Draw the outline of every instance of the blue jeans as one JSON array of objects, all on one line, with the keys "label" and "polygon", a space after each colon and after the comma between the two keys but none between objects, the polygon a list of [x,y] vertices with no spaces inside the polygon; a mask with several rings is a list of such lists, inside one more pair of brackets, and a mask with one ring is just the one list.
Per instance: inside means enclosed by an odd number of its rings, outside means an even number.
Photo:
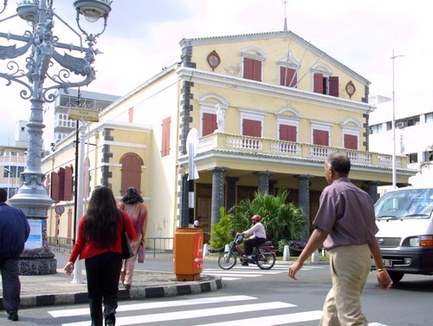
[{"label": "blue jeans", "polygon": [[[106,320],[115,320],[115,316],[118,300],[118,286],[122,261],[120,254],[112,252],[106,252],[87,259],[85,259],[85,263],[90,311],[92,321],[92,325],[99,326],[103,325],[103,315]],[[104,306],[104,311],[102,316],[102,303]]]},{"label": "blue jeans", "polygon": [[0,258],[0,269],[2,278],[3,296],[3,304],[4,308],[8,314],[10,313],[17,312],[19,307],[20,301],[20,296],[21,284],[19,278],[19,271],[18,267],[19,257],[11,257],[7,258]]}]

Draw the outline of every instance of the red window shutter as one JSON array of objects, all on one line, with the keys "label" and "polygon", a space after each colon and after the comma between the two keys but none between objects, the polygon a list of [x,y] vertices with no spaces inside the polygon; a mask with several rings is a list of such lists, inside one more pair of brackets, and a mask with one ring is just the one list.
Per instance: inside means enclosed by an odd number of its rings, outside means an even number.
[{"label": "red window shutter", "polygon": [[262,70],[262,62],[257,60],[254,60],[253,67],[253,72],[254,72],[253,76],[253,80],[260,81],[262,80],[261,72]]},{"label": "red window shutter", "polygon": [[344,136],[344,147],[350,149],[358,150],[358,138],[356,135],[352,135],[346,134]]},{"label": "red window shutter", "polygon": [[60,168],[58,172],[59,180],[59,199],[60,201],[65,200],[64,196],[65,190],[65,170],[64,168]]},{"label": "red window shutter", "polygon": [[51,199],[56,203],[60,201],[59,196],[59,177],[57,173],[56,172],[52,172],[51,175]]},{"label": "red window shutter", "polygon": [[123,158],[121,162],[122,166],[121,173],[121,193],[122,195],[126,193],[127,188],[131,187],[135,187],[139,192],[141,188],[141,171],[142,161],[139,157],[134,154],[129,154]]},{"label": "red window shutter", "polygon": [[261,61],[247,58],[244,58],[244,73],[243,71],[244,76],[242,76],[246,79],[249,79],[259,81],[261,81],[261,71],[262,63]]},{"label": "red window shutter", "polygon": [[72,200],[73,198],[73,171],[71,167],[67,167],[65,168],[64,187],[64,196],[63,194],[64,200]]},{"label": "red window shutter", "polygon": [[286,125],[280,125],[279,130],[279,134],[280,140],[297,142],[296,141],[296,138],[297,130],[296,126]]},{"label": "red window shutter", "polygon": [[323,74],[315,73],[314,76],[314,92],[323,94],[324,92],[324,87]]},{"label": "red window shutter", "polygon": [[315,129],[313,131],[313,144],[318,145],[330,146],[329,145],[329,135],[328,131]]},{"label": "red window shutter", "polygon": [[244,58],[244,67],[243,72],[244,76],[243,77],[247,79],[254,79],[252,78],[253,74],[253,65],[252,61],[254,60],[248,58]]},{"label": "red window shutter", "polygon": [[283,67],[280,67],[280,85],[291,87],[296,87],[297,85],[297,72],[295,69]]},{"label": "red window shutter", "polygon": [[208,113],[203,113],[202,122],[202,136],[205,136],[213,133],[217,128],[217,120],[216,114]]},{"label": "red window shutter", "polygon": [[247,136],[260,137],[261,137],[261,121],[245,119],[244,118],[242,123],[243,125],[243,135]]},{"label": "red window shutter", "polygon": [[337,97],[339,96],[339,77],[337,76],[331,76],[333,77],[329,77],[329,95]]},{"label": "red window shutter", "polygon": [[165,156],[169,155],[170,149],[170,132],[171,118],[169,117],[164,119],[163,118],[162,127],[162,135],[161,152],[161,156]]},{"label": "red window shutter", "polygon": [[134,119],[134,109],[133,107],[129,109],[128,112],[128,121],[129,123],[133,123]]}]

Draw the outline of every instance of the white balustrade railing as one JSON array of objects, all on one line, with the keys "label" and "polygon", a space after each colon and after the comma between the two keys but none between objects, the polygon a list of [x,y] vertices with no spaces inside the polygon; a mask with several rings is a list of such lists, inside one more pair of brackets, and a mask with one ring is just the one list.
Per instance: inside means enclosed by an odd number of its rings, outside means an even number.
[{"label": "white balustrade railing", "polygon": [[[240,135],[233,135],[222,133],[214,133],[200,139],[199,146],[199,152],[205,152],[216,148],[244,152],[250,151],[255,153],[258,151],[283,157],[291,157],[295,156],[321,160],[323,161],[330,153],[341,151],[346,153],[353,163],[370,164],[374,164],[391,167],[392,161],[392,156],[387,154],[382,154],[327,146],[293,142],[264,138],[253,137]],[[408,165],[404,163],[405,157],[396,157],[396,166],[400,167]]]}]

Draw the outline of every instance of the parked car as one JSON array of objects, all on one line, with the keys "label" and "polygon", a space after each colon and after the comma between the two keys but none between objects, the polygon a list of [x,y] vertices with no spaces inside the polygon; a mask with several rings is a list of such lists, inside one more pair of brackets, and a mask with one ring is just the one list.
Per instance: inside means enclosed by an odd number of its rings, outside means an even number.
[{"label": "parked car", "polygon": [[379,199],[375,205],[375,209],[376,221],[379,231],[376,235],[380,247],[384,265],[387,269],[394,283],[399,282],[405,274],[416,274],[433,275],[433,188],[420,188],[406,187],[387,192]]}]

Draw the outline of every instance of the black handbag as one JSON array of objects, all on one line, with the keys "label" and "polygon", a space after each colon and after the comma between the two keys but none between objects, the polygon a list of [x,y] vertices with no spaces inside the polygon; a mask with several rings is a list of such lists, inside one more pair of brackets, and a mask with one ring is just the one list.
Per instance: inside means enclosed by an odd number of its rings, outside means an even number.
[{"label": "black handbag", "polygon": [[122,224],[123,228],[121,236],[122,236],[122,253],[121,255],[122,259],[128,259],[134,256],[133,250],[132,250],[128,236],[125,230],[124,220],[124,216],[122,214]]}]

